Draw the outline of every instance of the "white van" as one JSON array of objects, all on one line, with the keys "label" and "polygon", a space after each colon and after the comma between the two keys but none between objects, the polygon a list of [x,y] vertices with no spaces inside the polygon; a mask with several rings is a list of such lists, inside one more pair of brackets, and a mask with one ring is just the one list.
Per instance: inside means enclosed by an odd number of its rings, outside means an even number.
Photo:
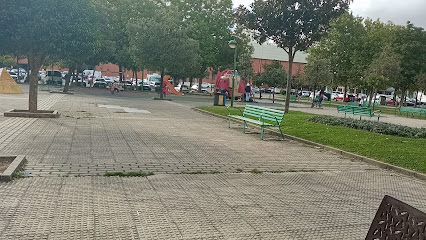
[{"label": "white van", "polygon": [[45,71],[45,73],[40,75],[42,84],[55,85],[63,85],[62,77],[62,73],[60,71],[56,70],[47,70],[49,71]]}]

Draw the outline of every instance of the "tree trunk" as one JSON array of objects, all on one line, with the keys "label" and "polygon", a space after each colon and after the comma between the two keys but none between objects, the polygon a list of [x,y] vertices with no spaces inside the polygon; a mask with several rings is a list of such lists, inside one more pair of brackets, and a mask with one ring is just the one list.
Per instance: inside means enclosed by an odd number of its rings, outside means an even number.
[{"label": "tree trunk", "polygon": [[275,98],[275,87],[273,87],[273,88],[272,92],[273,90],[272,97],[272,101],[274,104]]},{"label": "tree trunk", "polygon": [[163,99],[163,87],[164,89],[163,85],[164,71],[165,71],[163,67],[161,70],[161,72],[160,87],[160,99]]},{"label": "tree trunk", "polygon": [[66,93],[69,91],[70,80],[71,76],[73,73],[75,69],[72,65],[70,68],[69,66],[69,70],[68,73],[65,77],[65,84],[63,92]]},{"label": "tree trunk", "polygon": [[393,100],[393,104],[391,105],[396,106],[396,88],[394,91]]},{"label": "tree trunk", "polygon": [[373,106],[373,111],[374,111],[376,100],[377,90],[373,90],[374,92],[374,94],[373,99],[374,97]]},{"label": "tree trunk", "polygon": [[201,93],[202,91],[201,92],[202,86],[202,82],[203,76],[200,76],[199,79],[198,92]]},{"label": "tree trunk", "polygon": [[123,69],[121,65],[119,65],[119,82],[122,83],[123,81]]},{"label": "tree trunk", "polygon": [[347,85],[344,86],[344,91],[343,102],[346,102],[347,92]]},{"label": "tree trunk", "polygon": [[292,74],[292,68],[294,57],[293,53],[293,49],[294,48],[290,47],[288,52],[289,62],[289,66],[287,80],[287,89],[286,94],[285,109],[285,113],[288,113],[289,109],[290,97],[291,90]]},{"label": "tree trunk", "polygon": [[416,94],[415,104],[414,107],[417,108],[418,96],[419,91],[417,91]]},{"label": "tree trunk", "polygon": [[371,105],[373,99],[373,95],[372,97],[373,93],[373,90],[368,90],[367,94],[369,95],[367,96],[370,96],[368,104],[368,109],[369,107],[370,109]]},{"label": "tree trunk", "polygon": [[314,87],[313,90],[313,96],[311,108],[313,108],[315,105],[316,91],[316,87]]},{"label": "tree trunk", "polygon": [[35,112],[37,111],[38,83],[38,73],[43,63],[44,58],[42,54],[36,53],[30,53],[28,57],[28,62],[29,60],[31,74],[30,74],[29,95],[29,112]]},{"label": "tree trunk", "polygon": [[401,88],[401,97],[400,106],[404,106],[405,100],[406,92],[404,88]]}]

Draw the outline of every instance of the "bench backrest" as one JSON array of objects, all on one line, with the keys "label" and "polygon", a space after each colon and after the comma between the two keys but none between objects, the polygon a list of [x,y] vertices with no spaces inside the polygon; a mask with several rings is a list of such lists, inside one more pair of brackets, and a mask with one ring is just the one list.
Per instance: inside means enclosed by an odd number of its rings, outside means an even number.
[{"label": "bench backrest", "polygon": [[426,109],[419,108],[407,107],[402,107],[398,110],[401,112],[419,113],[421,113],[426,112]]},{"label": "bench backrest", "polygon": [[351,112],[353,111],[353,107],[354,108],[357,106],[343,105],[338,105],[337,108],[338,111]]},{"label": "bench backrest", "polygon": [[415,208],[407,204],[389,196],[385,195],[378,209],[365,239],[367,240],[380,239],[426,239],[426,214]]},{"label": "bench backrest", "polygon": [[278,124],[281,124],[282,120],[284,116],[284,111],[267,108],[255,106],[253,105],[246,105],[245,110],[244,108],[243,116],[249,116],[254,117],[259,119],[262,118],[265,120],[274,122],[278,121]]},{"label": "bench backrest", "polygon": [[371,112],[372,110],[368,108],[362,107],[355,107],[357,108],[353,108],[353,113],[356,114],[367,114],[371,115]]},{"label": "bench backrest", "polygon": [[350,102],[349,101],[348,106],[359,106],[359,102]]},{"label": "bench backrest", "polygon": [[372,110],[370,108],[354,106],[346,105],[338,105],[337,108],[338,112],[344,112],[349,113],[347,112],[354,114],[365,114],[372,115]]},{"label": "bench backrest", "polygon": [[[359,106],[359,102],[350,102],[349,101],[348,106]],[[368,107],[368,103],[366,100],[364,103],[363,101],[363,106],[361,107]],[[373,106],[377,107],[378,105],[377,101],[376,103],[374,103],[372,101],[371,106],[375,105]]]}]

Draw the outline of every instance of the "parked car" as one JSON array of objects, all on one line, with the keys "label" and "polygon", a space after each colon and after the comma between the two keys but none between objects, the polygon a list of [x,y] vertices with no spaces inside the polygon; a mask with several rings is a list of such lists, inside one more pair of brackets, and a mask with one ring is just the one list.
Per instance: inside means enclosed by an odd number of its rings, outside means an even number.
[{"label": "parked car", "polygon": [[106,88],[108,84],[107,83],[104,78],[98,78],[100,79],[96,79],[93,85],[93,87],[104,88]]},{"label": "parked car", "polygon": [[56,85],[62,85],[63,83],[62,74],[60,71],[54,70],[49,70],[41,77],[41,81],[45,84]]},{"label": "parked car", "polygon": [[175,88],[177,92],[178,91],[184,93],[188,93],[190,90],[190,82],[182,82],[184,83],[179,83],[177,87]]},{"label": "parked car", "polygon": [[302,91],[302,97],[309,97],[310,95],[310,91]]}]

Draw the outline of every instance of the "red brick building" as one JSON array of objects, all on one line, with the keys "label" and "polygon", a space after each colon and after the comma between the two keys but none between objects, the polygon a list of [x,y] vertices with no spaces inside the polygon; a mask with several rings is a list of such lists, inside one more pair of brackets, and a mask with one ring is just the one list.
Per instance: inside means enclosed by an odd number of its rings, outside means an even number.
[{"label": "red brick building", "polygon": [[[256,73],[260,73],[264,71],[264,64],[271,64],[275,60],[279,60],[284,67],[288,72],[288,55],[283,49],[279,48],[274,44],[270,43],[266,43],[262,45],[257,44],[255,41],[251,43],[254,48],[254,52],[252,57],[252,61],[253,71]],[[101,64],[95,67],[95,71],[101,71],[103,76],[109,76],[114,77],[119,76],[119,67],[114,64],[109,63],[107,64]],[[296,53],[292,69],[293,75],[297,75],[299,73],[303,71],[303,67],[307,62],[307,54],[303,52]],[[137,79],[146,79],[148,74],[152,74],[153,71],[144,70],[137,73]],[[134,78],[132,70],[123,69],[123,77],[126,79]],[[214,78],[212,73],[210,71],[210,75],[208,79],[203,79],[203,82],[207,82],[214,83]],[[19,64],[24,65],[28,63],[27,59],[19,59]],[[59,69],[56,65],[52,69],[57,70],[65,71],[68,69]],[[51,69],[48,66],[47,69]]]}]

